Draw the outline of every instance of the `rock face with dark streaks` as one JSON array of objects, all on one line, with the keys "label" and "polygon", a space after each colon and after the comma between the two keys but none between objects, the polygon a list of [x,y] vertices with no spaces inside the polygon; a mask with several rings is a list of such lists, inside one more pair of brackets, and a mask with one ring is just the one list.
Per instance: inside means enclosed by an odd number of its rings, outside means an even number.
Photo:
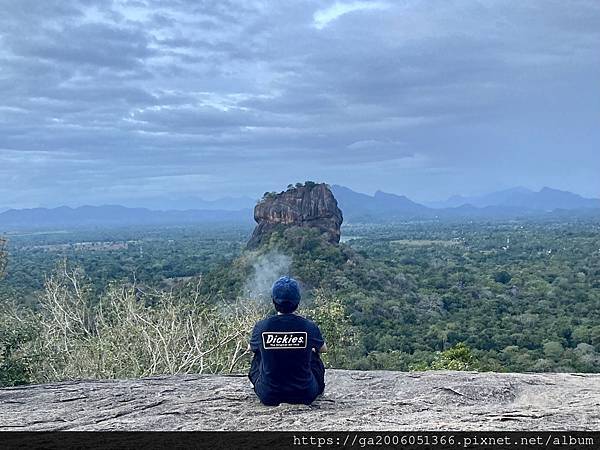
[{"label": "rock face with dark streaks", "polygon": [[331,243],[339,243],[341,233],[340,229],[343,219],[342,212],[338,207],[337,202],[328,185],[307,182],[303,185],[297,185],[279,193],[266,193],[262,200],[255,206],[254,217],[257,225],[248,244],[248,248],[256,248],[269,238],[273,231],[295,226],[300,227],[310,227],[320,230]]}]

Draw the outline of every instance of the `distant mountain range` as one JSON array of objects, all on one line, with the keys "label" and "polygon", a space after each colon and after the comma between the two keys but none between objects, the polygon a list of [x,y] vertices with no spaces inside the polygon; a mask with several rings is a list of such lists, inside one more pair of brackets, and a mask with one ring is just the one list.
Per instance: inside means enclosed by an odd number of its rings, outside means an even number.
[{"label": "distant mountain range", "polygon": [[66,228],[75,227],[147,225],[171,225],[195,223],[214,223],[221,222],[248,223],[253,222],[252,209],[243,209],[235,211],[219,210],[176,210],[160,211],[143,208],[130,208],[118,205],[106,205],[102,206],[84,206],[73,208],[64,206],[56,208],[11,209],[0,213],[0,230],[30,228],[64,227]]},{"label": "distant mountain range", "polygon": [[406,197],[377,191],[373,196],[356,192],[346,187],[333,184],[332,189],[347,222],[374,222],[400,220],[415,218],[470,218],[506,218],[541,215],[550,213],[557,214],[588,214],[600,215],[600,199],[588,199],[573,193],[544,187],[538,193],[521,187],[493,193],[483,196],[470,198],[457,196],[451,197],[446,201],[426,206],[412,201]]},{"label": "distant mountain range", "polygon": [[413,217],[430,217],[435,215],[432,209],[420,204],[414,202],[406,197],[377,191],[373,196],[356,192],[346,187],[338,185],[332,185],[332,191],[344,216],[344,221],[377,222],[382,220],[403,219]]},{"label": "distant mountain range", "polygon": [[[502,219],[550,215],[563,216],[589,216],[600,217],[600,199],[589,199],[573,193],[545,187],[537,192],[522,188],[514,188],[477,197],[452,196],[445,202],[430,203],[426,206],[415,202],[404,196],[378,191],[373,195],[356,192],[344,186],[333,185],[332,190],[343,213],[345,223],[360,222],[391,222],[399,220],[422,219],[498,218]],[[213,201],[199,201],[194,209],[179,210],[175,205],[167,211],[144,208],[134,208],[116,205],[47,208],[11,209],[0,212],[0,232],[16,229],[37,228],[63,228],[103,226],[165,225],[200,223],[236,223],[250,225],[254,223],[252,209],[255,201],[247,197],[235,198],[226,198]]]},{"label": "distant mountain range", "polygon": [[247,196],[239,197],[224,197],[213,200],[205,200],[197,196],[189,195],[187,196],[176,196],[165,199],[165,197],[161,197],[138,199],[133,199],[121,202],[125,206],[138,207],[147,208],[151,210],[164,210],[167,204],[169,210],[216,210],[235,211],[245,209],[252,209],[258,200]]},{"label": "distant mountain range", "polygon": [[549,211],[560,209],[600,208],[600,199],[589,199],[567,191],[563,191],[545,187],[537,192],[531,190],[523,187],[517,187],[510,189],[504,190],[476,197],[453,196],[444,202],[429,203],[426,205],[435,208],[451,208],[466,205],[470,205],[481,208],[493,206],[501,206],[525,208],[529,209]]}]

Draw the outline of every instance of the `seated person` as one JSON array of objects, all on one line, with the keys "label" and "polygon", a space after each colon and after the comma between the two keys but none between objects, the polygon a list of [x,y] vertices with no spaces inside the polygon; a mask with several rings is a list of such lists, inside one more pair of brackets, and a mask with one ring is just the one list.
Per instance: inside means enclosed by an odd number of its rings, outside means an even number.
[{"label": "seated person", "polygon": [[323,393],[325,384],[324,379],[325,369],[319,354],[327,350],[320,330],[315,323],[295,313],[300,300],[300,293],[298,283],[290,277],[281,277],[272,286],[272,298],[277,314],[260,321],[254,326],[249,346],[254,355],[248,376],[254,387],[255,392],[264,405],[278,406],[281,402],[304,404],[310,404]]}]

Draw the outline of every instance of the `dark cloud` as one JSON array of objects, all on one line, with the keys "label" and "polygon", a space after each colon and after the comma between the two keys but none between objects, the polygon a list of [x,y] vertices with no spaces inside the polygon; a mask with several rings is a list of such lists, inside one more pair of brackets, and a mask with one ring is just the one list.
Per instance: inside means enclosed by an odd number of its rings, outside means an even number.
[{"label": "dark cloud", "polygon": [[463,0],[443,2],[318,2],[186,1],[182,0],[46,1],[3,2],[0,23],[0,206],[18,206],[118,202],[190,194],[211,198],[224,195],[256,195],[300,180],[313,179],[343,184],[365,191],[386,190],[425,200],[457,193],[470,194],[519,184],[535,188],[547,185],[596,196],[600,189],[597,173],[600,162],[600,130],[596,124],[600,111],[600,52],[600,4],[596,1],[475,2]]}]

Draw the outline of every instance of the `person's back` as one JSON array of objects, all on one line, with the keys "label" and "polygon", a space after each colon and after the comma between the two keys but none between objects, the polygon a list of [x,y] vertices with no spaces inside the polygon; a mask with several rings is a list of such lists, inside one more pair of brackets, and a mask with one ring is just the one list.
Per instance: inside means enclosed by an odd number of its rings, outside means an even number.
[{"label": "person's back", "polygon": [[[299,294],[285,289],[277,291],[277,287],[283,285],[287,287],[292,286],[292,290],[297,289],[296,281],[283,276],[274,286],[273,300],[278,314],[259,321],[253,329],[249,347],[255,353],[249,377],[261,402],[267,405],[277,405],[282,402],[310,404],[324,389],[324,367],[318,352],[326,350],[320,330],[314,322],[294,313],[299,301]],[[281,301],[278,297],[292,297],[292,301],[286,298]]]}]

